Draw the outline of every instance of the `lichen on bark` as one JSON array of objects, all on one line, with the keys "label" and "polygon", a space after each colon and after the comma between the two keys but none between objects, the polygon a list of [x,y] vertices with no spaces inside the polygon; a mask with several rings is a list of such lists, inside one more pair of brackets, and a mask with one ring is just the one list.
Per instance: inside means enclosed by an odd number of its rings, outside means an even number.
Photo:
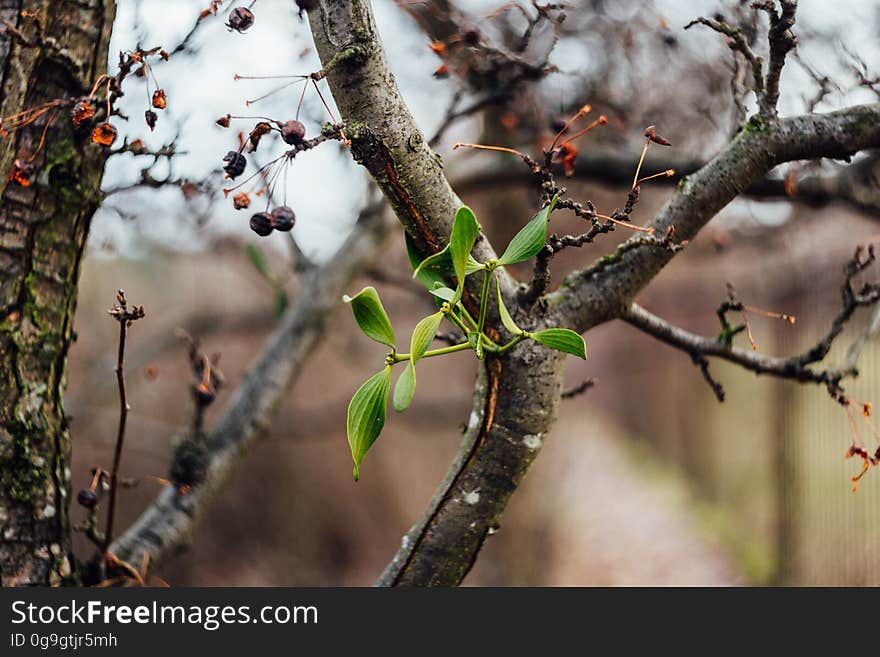
[{"label": "lichen on bark", "polygon": [[[80,266],[90,221],[100,199],[100,182],[106,155],[89,142],[87,129],[75,130],[62,109],[46,131],[44,147],[37,152],[46,123],[38,121],[7,136],[0,145],[0,300],[0,549],[0,583],[4,585],[55,585],[77,581],[71,552],[68,507],[70,496],[70,438],[63,403],[68,350],[74,338],[73,319]],[[2,95],[0,115],[7,116],[52,100],[83,96],[92,80],[106,69],[109,38],[116,7],[112,0],[0,2],[0,13],[27,35],[37,29],[33,21],[22,17],[22,12],[41,16],[44,42],[58,45],[30,46],[6,38],[2,45]],[[14,159],[35,154],[36,172],[28,188],[8,181]]]}]

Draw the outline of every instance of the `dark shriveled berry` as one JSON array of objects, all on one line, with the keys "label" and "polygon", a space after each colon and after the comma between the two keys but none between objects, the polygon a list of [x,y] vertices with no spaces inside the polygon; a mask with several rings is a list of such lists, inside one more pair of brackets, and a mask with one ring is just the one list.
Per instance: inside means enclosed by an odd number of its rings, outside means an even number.
[{"label": "dark shriveled berry", "polygon": [[158,117],[156,113],[150,109],[145,112],[145,119],[147,124],[151,131],[155,129],[157,122]]},{"label": "dark shriveled berry", "polygon": [[96,508],[98,501],[98,497],[95,491],[90,488],[86,488],[79,491],[77,495],[77,502],[82,506],[90,510]]},{"label": "dark shriveled berry", "polygon": [[216,393],[213,387],[203,382],[201,382],[194,386],[193,387],[193,392],[196,403],[200,406],[204,407],[209,405],[216,399]]},{"label": "dark shriveled berry", "polygon": [[279,231],[286,232],[290,231],[295,226],[295,215],[291,208],[287,206],[281,206],[276,208],[271,212],[271,216],[274,228]]},{"label": "dark shriveled berry", "polygon": [[282,138],[288,145],[298,145],[305,139],[305,127],[303,123],[297,120],[291,120],[279,125]]},{"label": "dark shriveled berry", "polygon": [[204,481],[208,467],[208,450],[202,442],[187,437],[175,447],[169,478],[178,489],[185,487],[191,488]]},{"label": "dark shriveled berry", "polygon": [[265,212],[261,212],[253,215],[250,220],[250,228],[257,234],[264,237],[269,235],[274,231],[273,221],[271,215]]},{"label": "dark shriveled berry", "polygon": [[224,171],[228,174],[231,179],[234,179],[242,174],[246,167],[246,158],[240,153],[236,151],[229,151],[223,159],[226,164],[224,167]]},{"label": "dark shriveled berry", "polygon": [[226,25],[230,30],[234,30],[238,32],[244,32],[254,25],[255,19],[254,14],[248,9],[240,7],[237,7],[230,12],[229,19]]}]

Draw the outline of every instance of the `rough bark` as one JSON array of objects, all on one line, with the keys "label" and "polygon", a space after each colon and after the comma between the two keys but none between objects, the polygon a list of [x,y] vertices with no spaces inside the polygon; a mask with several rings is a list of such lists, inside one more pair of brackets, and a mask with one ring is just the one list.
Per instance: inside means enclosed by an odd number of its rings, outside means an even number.
[{"label": "rough bark", "polygon": [[[0,211],[0,479],[0,583],[5,586],[61,584],[74,578],[67,509],[70,495],[70,439],[62,401],[68,350],[74,337],[72,324],[80,264],[92,214],[100,201],[99,185],[106,155],[90,143],[88,129],[74,130],[64,111],[47,130],[45,144],[35,161],[37,172],[30,188],[7,182],[12,163],[19,156],[28,157],[37,149],[48,115],[4,138],[0,146],[1,200]],[[50,100],[87,94],[90,83],[106,68],[109,37],[116,9],[113,0],[1,0],[0,14],[29,35],[34,35],[34,21],[21,18],[22,10],[41,17],[45,46],[35,47],[11,41],[7,34],[0,36],[2,77],[0,115],[7,116]]]}]

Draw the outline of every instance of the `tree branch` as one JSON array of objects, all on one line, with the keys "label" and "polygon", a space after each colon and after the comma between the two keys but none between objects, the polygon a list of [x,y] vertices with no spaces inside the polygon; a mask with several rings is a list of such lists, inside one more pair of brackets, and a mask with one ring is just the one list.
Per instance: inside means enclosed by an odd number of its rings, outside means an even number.
[{"label": "tree branch", "polygon": [[[858,210],[880,218],[880,156],[872,154],[830,173],[809,174],[794,179],[795,185],[787,184],[782,177],[763,176],[745,189],[741,195],[757,200],[788,201],[814,207],[819,207],[836,202],[845,203]],[[639,152],[628,147],[612,148],[598,146],[579,154],[576,161],[573,179],[586,180],[627,188],[631,185],[633,168],[639,157]],[[531,173],[519,164],[496,159],[475,158],[473,167],[458,169],[452,181],[455,189],[462,194],[517,185],[530,184],[533,180]],[[664,150],[649,151],[643,166],[644,170],[650,172],[673,169],[676,176],[659,178],[651,183],[654,187],[678,185],[683,177],[691,175],[706,165],[707,161]]]},{"label": "tree branch", "polygon": [[[865,343],[877,330],[878,320],[876,311],[859,337],[851,346],[842,365],[822,370],[809,367],[821,361],[828,355],[834,342],[839,336],[858,308],[876,305],[880,300],[880,285],[865,282],[860,288],[855,286],[855,278],[875,262],[874,246],[869,246],[866,253],[862,247],[857,248],[853,257],[844,267],[844,281],[841,289],[842,307],[832,322],[830,329],[814,346],[797,356],[785,359],[767,356],[734,347],[731,342],[736,331],[732,331],[723,316],[729,306],[724,305],[717,311],[725,329],[721,338],[709,339],[693,334],[666,322],[636,304],[632,304],[621,318],[636,327],[660,340],[687,352],[698,366],[720,401],[724,400],[723,388],[709,373],[707,356],[718,357],[735,363],[757,374],[767,374],[804,383],[816,383],[825,385],[833,399],[842,403],[849,403],[840,383],[843,378],[858,376],[857,359]],[[740,309],[744,308],[735,298],[731,289],[728,294]]]},{"label": "tree branch", "polygon": [[[487,359],[476,390],[469,428],[456,459],[420,521],[407,534],[398,553],[379,580],[380,585],[457,585],[470,569],[486,537],[493,532],[509,498],[539,450],[544,436],[554,421],[561,391],[562,358],[556,353],[528,342],[498,358]],[[365,0],[326,0],[308,15],[317,50],[326,70],[329,60],[338,62],[326,76],[335,100],[350,131],[354,158],[369,170],[423,255],[438,251],[449,234],[454,213],[461,204],[444,176],[439,159],[432,153],[414,123],[388,67],[369,3]],[[497,271],[502,293],[510,308],[516,308],[513,280],[502,270]],[[487,239],[479,237],[473,253],[481,262],[496,257]],[[539,317],[523,317],[523,328],[532,331],[543,320]]]},{"label": "tree branch", "polygon": [[[694,174],[682,180],[673,196],[650,224],[657,234],[664,234],[673,226],[677,240],[691,240],[717,212],[780,163],[805,159],[831,158],[845,159],[862,150],[880,147],[880,103],[852,107],[826,114],[812,114],[769,122],[754,116],[744,129],[720,154]],[[599,260],[588,268],[570,275],[560,290],[547,298],[562,324],[583,331],[625,313],[635,295],[656,276],[674,255],[673,251],[645,243],[634,237],[622,244],[616,252]]]},{"label": "tree branch", "polygon": [[[841,379],[858,373],[851,366],[843,369],[814,370],[800,362],[800,357],[784,358],[769,356],[753,351],[726,345],[715,338],[707,338],[687,331],[669,323],[636,304],[632,304],[620,318],[633,326],[667,344],[686,352],[703,371],[704,376],[708,375],[703,366],[707,357],[714,357],[734,363],[759,375],[765,374],[804,383],[813,383],[825,385],[836,389]],[[719,395],[717,387],[719,384],[710,378],[709,382],[719,400],[723,402],[723,393]]]}]

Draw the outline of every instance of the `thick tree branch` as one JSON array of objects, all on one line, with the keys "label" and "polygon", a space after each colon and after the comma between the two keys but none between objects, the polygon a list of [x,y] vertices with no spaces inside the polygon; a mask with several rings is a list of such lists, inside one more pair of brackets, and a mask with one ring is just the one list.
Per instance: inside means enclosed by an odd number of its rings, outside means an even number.
[{"label": "thick tree branch", "polygon": [[[531,343],[524,343],[504,356],[487,360],[476,391],[469,429],[456,459],[421,520],[407,533],[400,550],[378,583],[382,585],[456,585],[465,577],[486,537],[495,528],[509,498],[539,450],[544,436],[554,421],[561,391],[561,356]],[[425,254],[437,251],[448,238],[454,213],[460,204],[443,173],[438,157],[430,151],[409,113],[386,62],[369,3],[364,0],[325,0],[308,17],[334,98],[351,135],[353,156],[369,171],[391,203],[405,229]],[[503,294],[512,309],[516,307],[513,282],[505,272],[498,270]],[[496,257],[486,239],[479,238],[473,253],[481,261]],[[542,322],[538,317],[522,317],[523,328],[531,331]]]},{"label": "thick tree branch", "polygon": [[[780,163],[796,160],[826,158],[846,159],[862,150],[880,147],[880,103],[852,107],[826,114],[813,114],[769,122],[755,117],[723,151],[696,173],[682,180],[672,198],[651,222],[656,234],[665,234],[674,225],[676,240],[690,240],[722,208]],[[588,268],[568,276],[560,290],[547,299],[561,323],[583,331],[624,313],[637,293],[654,278],[675,254],[671,250],[640,242],[637,236],[621,244],[615,253],[601,259]]]},{"label": "thick tree branch", "polygon": [[209,453],[209,467],[206,480],[183,497],[172,487],[165,488],[139,518],[109,549],[121,559],[130,563],[141,563],[144,554],[148,553],[153,566],[175,550],[186,546],[195,523],[213,496],[229,479],[244,453],[270,421],[275,408],[300,372],[304,363],[325,334],[326,325],[332,312],[338,308],[341,295],[354,276],[375,258],[390,227],[377,209],[365,213],[351,236],[328,263],[310,272],[295,304],[287,311],[243,382],[235,392],[207,438]]},{"label": "thick tree branch", "polygon": [[[880,158],[874,153],[849,165],[828,173],[810,173],[793,179],[794,185],[780,177],[765,176],[756,181],[743,191],[742,196],[757,200],[776,201],[789,201],[815,207],[819,207],[836,202],[845,203],[858,210],[880,217]],[[599,146],[578,154],[573,179],[599,182],[628,189],[631,185],[634,167],[639,158],[639,151],[627,147],[613,148]],[[457,168],[452,181],[455,189],[463,195],[479,190],[483,191],[533,183],[533,176],[517,162],[513,163],[495,158],[475,158],[472,166]],[[669,152],[665,149],[648,152],[643,169],[648,172],[675,170],[676,176],[659,178],[652,182],[653,187],[678,185],[682,177],[691,175],[706,165],[707,161]]]}]

